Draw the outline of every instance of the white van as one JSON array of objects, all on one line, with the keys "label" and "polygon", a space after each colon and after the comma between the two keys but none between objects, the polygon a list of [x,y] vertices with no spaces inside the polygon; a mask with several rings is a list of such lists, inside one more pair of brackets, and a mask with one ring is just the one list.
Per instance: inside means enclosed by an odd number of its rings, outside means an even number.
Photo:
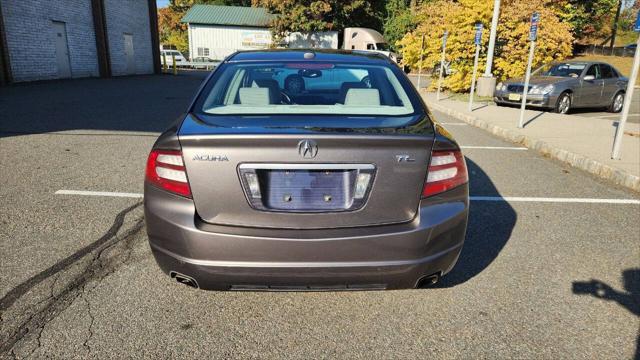
[{"label": "white van", "polygon": [[160,54],[161,60],[161,64],[166,58],[166,63],[168,67],[173,66],[173,59],[175,55],[176,67],[185,67],[189,66],[189,62],[187,60],[179,51],[175,50],[161,50]]}]

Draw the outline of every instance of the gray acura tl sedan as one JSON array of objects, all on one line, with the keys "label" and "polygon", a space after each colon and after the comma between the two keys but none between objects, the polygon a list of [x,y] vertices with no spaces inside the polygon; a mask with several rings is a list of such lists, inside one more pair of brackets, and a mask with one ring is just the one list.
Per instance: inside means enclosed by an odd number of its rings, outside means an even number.
[{"label": "gray acura tl sedan", "polygon": [[[569,62],[553,63],[542,67],[533,72],[528,89],[527,100],[527,106],[551,109],[555,112],[565,114],[574,108],[588,108],[605,107],[611,112],[620,112],[623,107],[625,91],[629,80],[621,75],[619,71],[609,64],[599,62],[567,61]],[[497,84],[494,95],[494,102],[498,105],[520,105],[524,88],[524,79],[511,79]]]},{"label": "gray acura tl sedan", "polygon": [[410,81],[396,64],[382,55],[330,50],[270,50],[233,53],[210,74],[185,114],[156,140],[147,161],[144,195],[146,226],[152,254],[163,271],[182,284],[205,289],[305,291],[412,288],[432,284],[452,269],[461,252],[466,233],[469,203],[466,162],[455,140],[432,117]]}]

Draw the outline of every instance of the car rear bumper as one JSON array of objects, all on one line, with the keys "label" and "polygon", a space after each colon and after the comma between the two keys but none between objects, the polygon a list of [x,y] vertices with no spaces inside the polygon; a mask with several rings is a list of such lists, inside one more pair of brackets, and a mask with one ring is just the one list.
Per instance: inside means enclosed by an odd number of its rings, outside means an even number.
[{"label": "car rear bumper", "polygon": [[447,274],[455,264],[461,251],[466,231],[468,211],[468,189],[466,185],[421,202],[418,216],[409,223],[359,228],[305,230],[244,228],[207,224],[198,219],[193,202],[147,185],[145,189],[145,214],[149,241],[155,259],[164,272],[171,275],[176,273],[193,278],[200,288],[227,290],[325,290],[414,288],[421,278],[434,274]]}]

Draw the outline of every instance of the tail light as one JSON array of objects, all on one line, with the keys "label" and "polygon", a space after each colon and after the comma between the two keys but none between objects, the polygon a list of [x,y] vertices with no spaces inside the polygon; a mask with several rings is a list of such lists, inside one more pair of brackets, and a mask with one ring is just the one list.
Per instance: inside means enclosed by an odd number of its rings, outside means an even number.
[{"label": "tail light", "polygon": [[423,188],[422,197],[429,197],[446,191],[468,182],[468,176],[464,158],[460,150],[454,151],[432,151],[431,160],[428,169],[428,174],[427,179]]},{"label": "tail light", "polygon": [[182,156],[181,151],[161,150],[152,150],[148,158],[146,170],[145,180],[149,183],[163,189],[175,194],[191,198],[191,193]]}]

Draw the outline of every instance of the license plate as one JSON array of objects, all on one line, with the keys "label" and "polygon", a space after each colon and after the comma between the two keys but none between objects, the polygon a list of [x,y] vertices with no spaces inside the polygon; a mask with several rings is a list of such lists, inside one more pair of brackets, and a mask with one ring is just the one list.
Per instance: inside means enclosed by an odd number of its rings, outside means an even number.
[{"label": "license plate", "polygon": [[508,99],[511,101],[520,101],[521,99],[521,95],[519,94],[515,94],[511,93],[513,94],[509,94]]},{"label": "license plate", "polygon": [[351,207],[354,184],[357,174],[356,170],[272,170],[259,173],[264,185],[263,201],[266,208],[276,210],[305,211],[328,211],[345,210]]}]

